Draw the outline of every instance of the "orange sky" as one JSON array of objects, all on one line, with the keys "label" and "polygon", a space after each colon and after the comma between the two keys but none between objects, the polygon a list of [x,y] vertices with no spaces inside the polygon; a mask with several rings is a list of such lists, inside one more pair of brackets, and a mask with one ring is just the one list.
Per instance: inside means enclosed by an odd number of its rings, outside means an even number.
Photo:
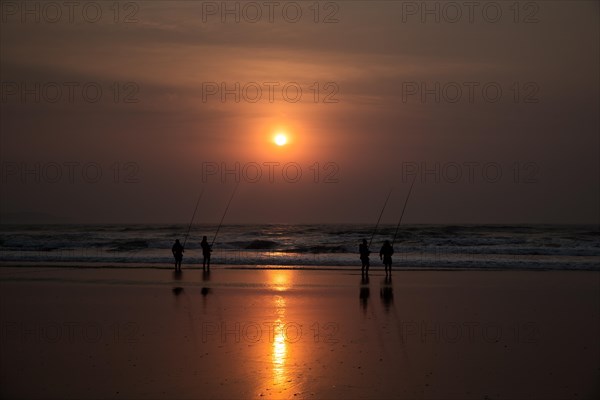
[{"label": "orange sky", "polygon": [[[232,207],[231,220],[241,222],[372,222],[374,212],[391,186],[396,188],[391,207],[399,208],[407,185],[407,171],[417,166],[421,173],[408,223],[561,222],[589,222],[598,217],[598,61],[598,4],[594,2],[539,2],[533,23],[524,20],[533,10],[522,3],[518,17],[505,4],[501,20],[491,23],[478,10],[470,21],[450,22],[440,13],[440,24],[409,13],[405,2],[333,2],[330,9],[322,1],[317,23],[308,3],[297,3],[304,12],[296,24],[275,13],[273,21],[221,20],[219,12],[207,16],[201,2],[139,2],[132,23],[122,20],[133,11],[122,9],[117,22],[107,7],[98,22],[87,23],[79,13],[55,23],[26,21],[13,8],[1,10],[1,108],[2,202],[0,210],[4,215],[33,212],[45,213],[70,222],[185,222],[201,185],[208,189],[205,221],[215,221],[234,184],[231,174],[207,174],[206,168],[239,169],[237,178],[242,181],[238,207]],[[102,177],[94,183],[79,170],[71,180],[68,165],[84,166],[92,163],[101,169]],[[87,101],[81,89],[90,82],[103,90],[98,102]],[[273,135],[280,130],[287,132],[290,144],[280,147],[273,145]],[[42,96],[39,102],[21,90],[21,84]],[[498,87],[503,91],[497,102],[485,98]],[[297,182],[284,175],[300,168],[302,177]],[[47,100],[56,94],[53,83],[63,91],[57,102]],[[484,174],[499,170],[502,176],[496,181]],[[69,84],[75,85],[73,102],[67,98]],[[51,180],[55,165],[59,165],[61,178]],[[253,182],[258,165],[264,178]],[[322,23],[329,14],[338,22]],[[123,182],[123,176],[133,177],[136,182]]]}]

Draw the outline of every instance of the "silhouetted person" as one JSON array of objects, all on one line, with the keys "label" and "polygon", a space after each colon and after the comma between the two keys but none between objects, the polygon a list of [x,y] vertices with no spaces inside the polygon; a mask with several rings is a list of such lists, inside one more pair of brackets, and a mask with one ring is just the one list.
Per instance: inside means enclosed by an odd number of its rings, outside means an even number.
[{"label": "silhouetted person", "polygon": [[178,238],[173,245],[172,248],[172,252],[175,259],[175,271],[177,272],[181,271],[181,265],[183,256],[184,248],[181,244]]},{"label": "silhouetted person", "polygon": [[381,248],[379,255],[380,255],[380,259],[382,259],[385,267],[386,276],[388,273],[388,269],[391,276],[392,255],[394,254],[394,250],[392,246],[389,241],[390,240],[386,240]]},{"label": "silhouetted person", "polygon": [[368,244],[366,239],[363,239],[362,244],[359,245],[359,249],[360,257],[362,264],[361,270],[362,274],[368,274],[370,263],[369,258],[370,252]]},{"label": "silhouetted person", "polygon": [[201,242],[202,251],[203,255],[203,269],[208,268],[210,268],[210,261],[212,249],[210,244],[207,241],[207,237],[203,235],[203,238]]}]

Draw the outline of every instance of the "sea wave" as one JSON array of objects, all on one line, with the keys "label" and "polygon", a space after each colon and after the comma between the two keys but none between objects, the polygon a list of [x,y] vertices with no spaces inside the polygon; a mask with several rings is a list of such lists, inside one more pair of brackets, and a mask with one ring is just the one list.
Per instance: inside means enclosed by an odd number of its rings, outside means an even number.
[{"label": "sea wave", "polygon": [[[450,268],[506,268],[510,266],[525,268],[600,269],[600,234],[596,227],[588,225],[571,226],[561,225],[410,225],[401,227],[396,238],[394,260],[412,266]],[[144,263],[169,265],[172,261],[171,247],[176,237],[183,241],[189,226],[182,224],[160,225],[40,225],[34,226],[0,225],[0,261],[9,262],[27,261],[32,262],[62,261],[69,262],[98,263],[114,262],[128,264]],[[237,265],[339,265],[354,265],[359,262],[357,254],[359,241],[373,237],[372,253],[376,255],[382,242],[393,237],[396,230],[396,225],[381,225],[373,235],[373,226],[351,224],[315,225],[223,225],[214,246],[213,263]],[[217,230],[217,225],[193,225],[186,243],[185,262],[201,262],[200,238],[206,234],[211,242]],[[373,263],[379,260],[372,257]]]}]

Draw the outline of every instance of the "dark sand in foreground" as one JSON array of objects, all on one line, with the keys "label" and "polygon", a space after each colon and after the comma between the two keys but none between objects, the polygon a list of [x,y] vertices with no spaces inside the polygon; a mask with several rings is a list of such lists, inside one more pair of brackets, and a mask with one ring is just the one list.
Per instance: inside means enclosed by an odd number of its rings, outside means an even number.
[{"label": "dark sand in foreground", "polygon": [[595,398],[599,395],[600,353],[599,340],[600,272],[426,271],[396,271],[390,284],[379,271],[371,273],[369,284],[361,283],[360,271],[236,270],[218,266],[206,277],[198,270],[185,270],[180,277],[167,270],[127,269],[0,268],[0,306],[1,328],[0,383],[2,398],[341,398],[472,399],[569,398]]}]

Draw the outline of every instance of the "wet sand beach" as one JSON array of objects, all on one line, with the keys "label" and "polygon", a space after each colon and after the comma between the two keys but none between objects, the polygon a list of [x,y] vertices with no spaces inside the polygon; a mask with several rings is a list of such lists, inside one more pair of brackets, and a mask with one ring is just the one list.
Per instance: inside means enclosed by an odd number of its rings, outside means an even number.
[{"label": "wet sand beach", "polygon": [[392,281],[386,280],[381,271],[373,271],[366,282],[356,270],[242,270],[217,266],[207,275],[196,269],[177,275],[167,270],[129,269],[5,268],[0,268],[1,365],[2,398],[208,398],[316,398],[489,399],[537,398],[541,399],[594,398],[599,394],[600,352],[599,304],[600,280],[599,272],[533,271],[394,271]]}]

